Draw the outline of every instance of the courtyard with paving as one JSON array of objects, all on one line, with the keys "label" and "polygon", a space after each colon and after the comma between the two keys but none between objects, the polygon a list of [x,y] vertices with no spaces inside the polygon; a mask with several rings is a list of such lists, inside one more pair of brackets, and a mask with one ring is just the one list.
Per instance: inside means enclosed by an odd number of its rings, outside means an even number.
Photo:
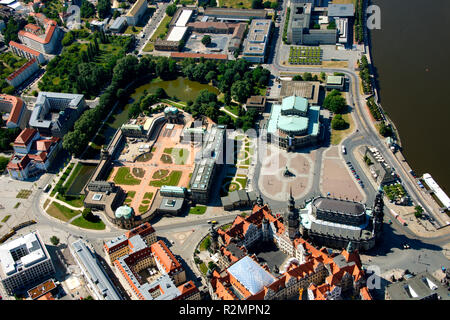
[{"label": "courtyard with paving", "polygon": [[[126,204],[133,208],[136,215],[142,214],[149,210],[156,194],[162,185],[188,187],[189,181],[194,168],[195,153],[199,151],[199,147],[189,143],[180,143],[180,135],[184,127],[182,124],[175,124],[172,129],[165,124],[155,142],[145,142],[144,145],[152,145],[146,150],[140,152],[147,156],[141,157],[135,161],[120,161],[115,163],[109,176],[108,180],[120,185],[127,194],[125,201]],[[133,158],[135,159],[141,155],[137,152]]]}]

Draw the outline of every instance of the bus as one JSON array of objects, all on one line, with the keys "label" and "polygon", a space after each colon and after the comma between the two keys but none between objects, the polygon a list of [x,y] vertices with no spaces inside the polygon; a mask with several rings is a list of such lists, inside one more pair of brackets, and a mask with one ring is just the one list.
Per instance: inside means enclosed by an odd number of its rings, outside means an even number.
[{"label": "bus", "polygon": [[46,185],[43,190],[44,192],[48,192],[50,190],[51,186],[50,184],[46,184]]},{"label": "bus", "polygon": [[342,153],[345,154],[346,154],[346,150],[345,146],[342,145]]}]

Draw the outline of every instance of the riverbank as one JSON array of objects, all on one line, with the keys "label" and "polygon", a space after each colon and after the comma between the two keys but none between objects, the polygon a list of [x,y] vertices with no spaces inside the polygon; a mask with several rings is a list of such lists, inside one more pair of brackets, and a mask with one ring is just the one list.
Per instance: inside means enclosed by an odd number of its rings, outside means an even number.
[{"label": "riverbank", "polygon": [[[406,158],[403,153],[403,149],[400,138],[400,134],[398,129],[391,118],[386,113],[381,104],[381,101],[379,85],[378,76],[372,55],[372,40],[370,30],[366,29],[364,43],[365,50],[369,64],[369,70],[371,77],[374,99],[387,122],[392,126],[396,139],[396,143],[400,146],[400,150],[396,152],[393,152],[394,157],[402,168],[410,180],[416,192],[420,197],[433,211],[437,215],[439,215],[439,207],[432,197],[428,194],[428,198],[417,185],[415,178],[409,175],[410,170],[412,170],[410,164],[406,160]],[[364,9],[371,3],[371,0],[364,0]],[[446,226],[444,223],[441,228]],[[414,115],[410,114],[408,115],[412,117]]]}]

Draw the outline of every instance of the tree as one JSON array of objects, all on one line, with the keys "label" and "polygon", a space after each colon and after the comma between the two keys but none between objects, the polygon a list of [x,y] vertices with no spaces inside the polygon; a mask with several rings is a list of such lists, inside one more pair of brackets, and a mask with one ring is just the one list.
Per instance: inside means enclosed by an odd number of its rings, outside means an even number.
[{"label": "tree", "polygon": [[2,172],[5,171],[6,168],[8,163],[9,163],[9,158],[5,157],[1,157],[0,155],[0,173],[4,173]]},{"label": "tree", "polygon": [[258,9],[263,8],[262,0],[252,0],[252,9]]},{"label": "tree", "polygon": [[382,122],[379,129],[379,133],[384,137],[388,137],[392,136],[393,132],[391,127],[386,125],[385,122]]},{"label": "tree", "polygon": [[66,134],[63,138],[63,148],[69,152],[71,154],[79,155],[87,145],[88,141],[88,138],[85,133],[80,132],[76,131],[71,131]]},{"label": "tree", "polygon": [[326,73],[325,72],[321,72],[320,74],[320,78],[324,81],[326,80]]},{"label": "tree", "polygon": [[57,246],[59,244],[60,240],[58,237],[54,236],[53,235],[50,239],[50,242],[55,246]]},{"label": "tree", "polygon": [[349,125],[342,117],[342,115],[338,114],[336,114],[333,118],[331,122],[331,125],[332,129],[337,130],[342,130],[347,129]]},{"label": "tree", "polygon": [[306,81],[312,81],[313,79],[312,74],[308,72],[305,72],[303,75],[303,80]]},{"label": "tree", "polygon": [[97,9],[99,18],[103,19],[107,17],[110,13],[111,7],[111,1],[109,0],[99,0],[97,5]]},{"label": "tree", "polygon": [[421,218],[424,211],[422,207],[420,205],[416,205],[418,206],[415,206],[415,210],[414,214],[416,218]]},{"label": "tree", "polygon": [[82,18],[89,18],[94,16],[95,14],[95,6],[90,2],[86,0],[83,0],[80,9],[80,14]]},{"label": "tree", "polygon": [[295,75],[292,79],[292,81],[302,81],[303,79],[301,75]]},{"label": "tree", "polygon": [[170,5],[166,8],[166,14],[171,17],[174,15],[177,9],[177,6],[174,4]]},{"label": "tree", "polygon": [[327,29],[336,29],[336,22],[333,20],[328,24]]},{"label": "tree", "polygon": [[82,212],[82,217],[86,220],[91,222],[95,222],[95,218],[97,218],[92,214],[92,210],[89,208],[85,208]]},{"label": "tree", "polygon": [[250,96],[251,92],[251,88],[252,86],[246,81],[241,80],[234,82],[231,88],[231,94],[234,99],[239,102],[242,103],[246,102],[247,98]]},{"label": "tree", "polygon": [[323,107],[335,113],[342,113],[345,109],[347,105],[346,100],[341,94],[338,90],[332,90],[330,94],[324,99]]},{"label": "tree", "polygon": [[205,35],[202,39],[201,41],[203,45],[207,46],[211,44],[212,41],[210,36],[209,35]]}]

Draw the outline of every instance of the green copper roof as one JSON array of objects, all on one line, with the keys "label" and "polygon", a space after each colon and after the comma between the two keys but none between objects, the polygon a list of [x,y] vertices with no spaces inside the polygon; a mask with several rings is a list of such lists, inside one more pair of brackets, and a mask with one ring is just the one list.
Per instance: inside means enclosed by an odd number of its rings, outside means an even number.
[{"label": "green copper roof", "polygon": [[276,134],[278,128],[287,132],[297,132],[305,130],[304,135],[311,135],[315,136],[318,135],[319,131],[320,121],[319,123],[320,110],[320,106],[311,106],[308,108],[306,117],[295,115],[291,115],[285,116],[281,115],[282,105],[274,104],[272,107],[271,114],[267,126],[267,132],[272,134]]},{"label": "green copper roof", "polygon": [[281,115],[278,120],[278,128],[287,133],[298,133],[298,132],[306,130],[308,126],[308,121],[309,119],[307,117],[295,116],[294,115],[284,116]]},{"label": "green copper roof", "polygon": [[133,209],[130,207],[126,205],[125,205],[118,208],[117,209],[115,213],[116,218],[120,218],[123,217],[126,219],[127,219],[131,218],[133,213]]},{"label": "green copper roof", "polygon": [[308,109],[308,101],[306,98],[294,96],[289,96],[291,97],[287,97],[282,100],[282,111],[285,111],[295,109],[304,113],[306,113]]},{"label": "green copper roof", "polygon": [[179,112],[179,110],[175,107],[169,106],[165,108],[164,111],[166,113],[171,113],[175,114]]}]

